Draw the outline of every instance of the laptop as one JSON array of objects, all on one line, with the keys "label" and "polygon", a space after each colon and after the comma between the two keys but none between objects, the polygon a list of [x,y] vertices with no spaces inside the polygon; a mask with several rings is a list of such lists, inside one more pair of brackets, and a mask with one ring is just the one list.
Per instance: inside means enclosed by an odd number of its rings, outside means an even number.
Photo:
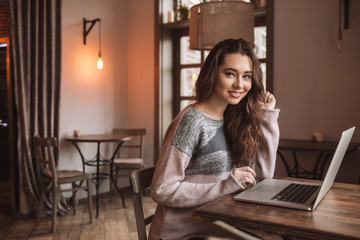
[{"label": "laptop", "polygon": [[234,197],[235,200],[240,201],[269,205],[309,211],[314,211],[323,198],[331,187],[333,183],[345,154],[355,129],[355,126],[349,129],[344,131],[338,144],[325,177],[321,184],[310,183],[306,183],[299,181],[293,181],[277,179],[265,179],[251,187],[243,191]]}]

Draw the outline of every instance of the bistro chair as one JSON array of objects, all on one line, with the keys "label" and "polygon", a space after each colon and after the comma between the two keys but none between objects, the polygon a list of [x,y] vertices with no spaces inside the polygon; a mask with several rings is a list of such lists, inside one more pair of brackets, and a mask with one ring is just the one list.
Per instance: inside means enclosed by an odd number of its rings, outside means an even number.
[{"label": "bistro chair", "polygon": [[133,199],[134,210],[137,228],[138,236],[138,240],[147,240],[146,226],[152,222],[153,214],[149,216],[145,217],[142,202],[142,193],[150,188],[155,169],[155,167],[146,168],[131,172],[130,179],[133,191],[132,199]]},{"label": "bistro chair", "polygon": [[243,231],[228,224],[222,221],[217,220],[212,223],[210,231],[210,236],[206,239],[209,240],[233,240],[231,239],[238,240],[261,240],[261,238],[259,238],[247,232]]},{"label": "bistro chair", "polygon": [[[57,170],[54,157],[53,149],[58,147],[57,139],[54,137],[43,138],[43,137],[36,136],[34,140],[35,148],[35,155],[40,167],[42,178],[41,195],[37,215],[37,221],[40,221],[40,216],[47,191],[52,192],[52,222],[51,231],[55,232],[56,228],[57,210],[59,197],[59,193],[71,191],[72,193],[74,216],[76,213],[76,194],[78,190],[84,190],[88,192],[88,199],[89,219],[92,224],[92,204],[91,179],[91,175],[78,170]],[[62,184],[71,184],[71,188],[62,188]],[[86,185],[81,185],[84,180]],[[76,183],[80,181],[80,185]]]},{"label": "bistro chair", "polygon": [[[113,131],[114,134],[122,134],[130,136],[132,140],[126,142],[121,146],[117,155],[113,161],[113,166],[111,170],[113,173],[113,177],[116,183],[119,176],[125,176],[129,179],[129,176],[132,171],[141,169],[145,167],[144,158],[143,160],[144,152],[144,145],[145,137],[147,130],[146,128],[129,129],[121,128],[114,128]],[[110,202],[112,195],[112,184],[110,184]]]}]

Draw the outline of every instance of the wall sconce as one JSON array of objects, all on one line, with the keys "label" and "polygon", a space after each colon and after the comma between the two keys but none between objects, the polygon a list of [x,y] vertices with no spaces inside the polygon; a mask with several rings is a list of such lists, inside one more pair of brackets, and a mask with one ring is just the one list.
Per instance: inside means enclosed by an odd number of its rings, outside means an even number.
[{"label": "wall sconce", "polygon": [[[97,67],[98,69],[102,69],[103,67],[103,62],[101,56],[101,19],[98,18],[93,20],[86,20],[84,17],[83,19],[83,42],[85,46],[86,44],[86,36],[88,35],[95,24],[97,22],[99,22],[99,55],[97,63]],[[86,28],[86,24],[89,24],[87,23],[91,23],[90,27],[87,30]]]},{"label": "wall sconce", "polygon": [[252,3],[241,1],[213,1],[209,2],[205,2],[193,6],[190,10],[190,24],[189,28],[190,44],[190,49],[203,50],[209,50],[219,42],[228,38],[243,38],[252,42],[254,41],[254,6]]}]

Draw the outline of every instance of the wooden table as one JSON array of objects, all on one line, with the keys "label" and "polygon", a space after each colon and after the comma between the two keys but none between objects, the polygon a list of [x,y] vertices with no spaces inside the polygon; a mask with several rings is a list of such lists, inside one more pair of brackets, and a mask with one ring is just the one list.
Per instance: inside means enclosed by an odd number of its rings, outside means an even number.
[{"label": "wooden table", "polygon": [[[255,229],[264,231],[273,234],[277,234],[288,237],[300,237],[300,239],[360,239],[360,185],[339,183],[335,183],[314,212],[310,212],[279,207],[275,207],[263,205],[235,201],[233,198],[234,194],[223,197],[198,208],[194,211],[193,216],[196,219],[210,221],[221,220],[232,225],[242,228]],[[307,180],[303,179],[300,181],[313,182],[319,182],[314,180]]]},{"label": "wooden table", "polygon": [[[286,169],[288,177],[303,178],[316,179],[320,180],[323,179],[326,164],[335,151],[337,146],[338,142],[332,142],[328,141],[320,142],[316,142],[308,140],[280,139],[277,152],[279,156],[282,160]],[[304,169],[301,165],[297,157],[297,152],[313,152],[318,154],[317,159],[313,166],[312,170],[309,171]],[[360,147],[360,143],[355,143],[351,142],[347,150],[347,153],[354,151]],[[289,164],[290,160],[285,158],[282,152],[289,151],[292,153],[293,167],[292,169]]]},{"label": "wooden table", "polygon": [[[120,194],[121,195],[123,207],[126,208],[125,203],[124,197],[121,191],[118,187],[113,176],[113,171],[111,171],[112,167],[113,161],[118,151],[123,143],[126,141],[132,140],[130,136],[121,134],[97,134],[93,135],[82,135],[78,137],[69,137],[64,139],[71,142],[72,142],[80,154],[83,165],[83,170],[85,173],[85,166],[89,166],[96,167],[96,172],[93,176],[93,181],[95,185],[96,189],[96,218],[98,218],[99,212],[99,187],[103,179],[110,179],[110,184],[112,183]],[[97,143],[97,152],[95,157],[91,159],[86,159],[78,145],[79,142],[90,143]],[[110,159],[106,159],[100,155],[100,147],[101,143],[108,143],[111,142],[118,143]],[[110,173],[100,172],[100,166],[105,166],[110,165]]]}]

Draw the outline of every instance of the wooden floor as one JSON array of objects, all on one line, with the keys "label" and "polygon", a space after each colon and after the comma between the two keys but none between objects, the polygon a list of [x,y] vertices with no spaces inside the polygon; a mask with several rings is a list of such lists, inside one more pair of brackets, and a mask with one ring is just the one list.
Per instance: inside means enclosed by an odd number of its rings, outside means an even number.
[{"label": "wooden floor", "polygon": [[[127,209],[122,207],[120,195],[114,192],[112,203],[110,203],[108,195],[101,196],[100,201],[100,210],[98,219],[94,218],[92,224],[89,223],[89,219],[87,205],[86,201],[80,201],[78,206],[76,215],[71,214],[64,216],[59,216],[58,221],[57,230],[55,234],[50,233],[51,218],[43,218],[38,224],[35,218],[27,219],[18,219],[12,216],[0,214],[0,240],[17,240],[21,239],[42,240],[71,240],[75,239],[88,240],[108,240],[112,239],[123,240],[137,240],[137,233],[133,207],[130,189],[125,189],[124,192]],[[149,196],[144,196],[143,201],[145,209],[145,216],[155,212],[156,205]],[[95,216],[95,204],[93,204],[93,216]]]}]

